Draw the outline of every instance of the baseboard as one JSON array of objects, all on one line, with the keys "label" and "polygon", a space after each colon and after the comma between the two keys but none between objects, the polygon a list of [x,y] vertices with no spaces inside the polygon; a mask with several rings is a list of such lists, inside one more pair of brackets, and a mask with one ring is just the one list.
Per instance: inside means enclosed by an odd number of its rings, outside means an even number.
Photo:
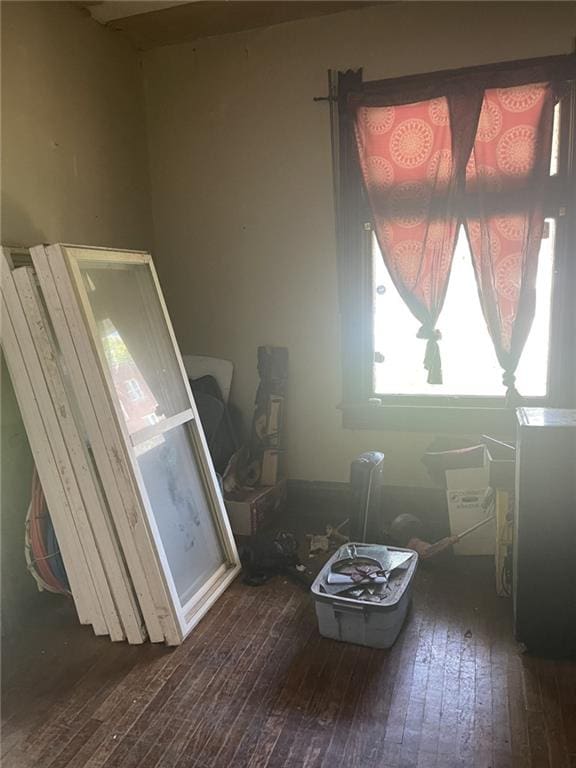
[{"label": "baseboard", "polygon": [[[377,529],[384,531],[392,520],[400,514],[406,513],[414,515],[424,522],[427,537],[433,541],[450,534],[445,489],[436,487],[429,488],[387,485],[383,487],[379,507],[379,520],[376,524]],[[289,513],[319,528],[327,524],[337,525],[350,516],[352,509],[349,483],[320,481],[311,481],[294,479],[287,482],[287,506]]]},{"label": "baseboard", "polygon": [[349,515],[351,498],[349,484],[342,482],[311,481],[294,479],[287,481],[287,506],[290,513],[319,525],[324,525],[328,524],[337,525],[344,521]]}]

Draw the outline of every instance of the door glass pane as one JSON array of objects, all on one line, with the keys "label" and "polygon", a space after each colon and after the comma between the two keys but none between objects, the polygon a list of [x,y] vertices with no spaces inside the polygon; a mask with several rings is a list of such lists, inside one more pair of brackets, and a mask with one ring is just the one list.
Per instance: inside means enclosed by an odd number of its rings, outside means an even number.
[{"label": "door glass pane", "polygon": [[119,264],[80,260],[78,264],[98,331],[98,340],[102,346],[127,427],[130,434],[179,413],[189,407],[188,397],[149,267],[145,264]]},{"label": "door glass pane", "polygon": [[216,527],[208,503],[195,458],[187,425],[181,425],[138,445],[135,449],[138,462],[182,607],[205,582],[223,563],[225,559]]}]

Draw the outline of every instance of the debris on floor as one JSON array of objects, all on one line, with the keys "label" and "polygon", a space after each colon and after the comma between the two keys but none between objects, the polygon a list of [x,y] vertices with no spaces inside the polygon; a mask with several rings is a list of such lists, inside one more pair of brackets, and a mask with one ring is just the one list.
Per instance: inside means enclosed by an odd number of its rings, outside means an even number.
[{"label": "debris on floor", "polygon": [[240,544],[239,551],[244,573],[243,582],[250,586],[260,586],[279,574],[286,575],[306,586],[310,586],[312,579],[305,566],[301,564],[298,552],[298,541],[292,533],[285,531],[280,531],[275,533],[264,533],[253,536],[244,543]]},{"label": "debris on floor", "polygon": [[335,527],[331,525],[326,525],[325,534],[308,534],[307,538],[309,542],[309,557],[314,557],[318,554],[327,552],[348,541],[348,537],[341,533],[341,530],[349,523],[349,519],[345,519],[339,526]]},{"label": "debris on floor", "polygon": [[310,551],[310,556],[314,556],[319,553],[328,551],[330,543],[328,537],[324,535],[308,535]]}]

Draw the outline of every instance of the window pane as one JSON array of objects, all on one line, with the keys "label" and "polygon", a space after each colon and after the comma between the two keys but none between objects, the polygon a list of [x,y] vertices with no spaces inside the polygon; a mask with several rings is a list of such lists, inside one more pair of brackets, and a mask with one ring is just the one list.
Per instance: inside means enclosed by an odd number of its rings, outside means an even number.
[{"label": "window pane", "polygon": [[79,261],[79,266],[97,327],[99,336],[128,430],[130,434],[189,408],[189,401],[149,268],[147,264],[119,264]]},{"label": "window pane", "polygon": [[[423,364],[426,342],[415,337],[420,325],[403,302],[390,279],[374,237],[373,242],[374,308],[374,330],[375,352],[383,354],[384,362],[374,364],[374,389],[377,394],[491,396],[504,396],[502,373],[482,313],[466,236],[461,228],[456,248],[445,304],[437,324],[443,335],[440,342],[444,384],[428,385]],[[517,388],[523,396],[543,396],[547,394],[549,337],[554,245],[554,220],[548,220],[548,237],[542,239],[537,282],[537,304],[534,322],[517,371]]]},{"label": "window pane", "polygon": [[208,578],[215,573],[225,560],[214,521],[209,507],[186,425],[181,425],[138,445],[135,449],[138,462],[180,601],[183,607]]}]

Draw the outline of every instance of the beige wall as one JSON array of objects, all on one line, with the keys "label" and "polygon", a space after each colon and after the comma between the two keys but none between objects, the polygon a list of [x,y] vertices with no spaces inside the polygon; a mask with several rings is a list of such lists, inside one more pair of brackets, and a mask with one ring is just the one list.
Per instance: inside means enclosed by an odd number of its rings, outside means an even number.
[{"label": "beige wall", "polygon": [[[346,479],[351,458],[363,449],[378,448],[388,453],[388,483],[427,484],[419,458],[431,435],[343,431],[341,427],[337,284],[327,105],[314,103],[312,97],[326,92],[326,69],[364,66],[367,79],[501,60],[571,51],[576,27],[574,3],[450,4],[405,4],[345,13],[153,51],[144,56],[155,236],[155,256],[182,350],[228,357],[237,365],[233,396],[249,418],[256,386],[256,346],[267,343],[289,346],[291,357],[288,431],[289,475],[296,478]],[[2,3],[1,184],[1,239],[4,244],[28,245],[45,240],[142,248],[150,247],[151,222],[145,140],[145,123],[138,58],[120,36],[97,25],[82,11],[65,3]],[[2,562],[4,619],[11,617],[33,585],[23,565],[22,534],[32,461],[12,388],[2,362]]]},{"label": "beige wall", "polygon": [[40,242],[63,241],[136,248],[149,245],[150,217],[139,65],[135,53],[122,38],[98,25],[84,12],[65,3],[2,3],[2,146],[2,242],[28,245]]},{"label": "beige wall", "polygon": [[286,345],[291,350],[288,415],[288,474],[294,478],[346,480],[351,458],[362,449],[383,449],[387,454],[387,479],[392,484],[427,484],[427,478],[419,459],[431,435],[344,431],[337,406],[341,398],[336,267],[328,112],[326,104],[312,102],[312,97],[326,93],[327,69],[363,66],[366,80],[520,58],[571,52],[576,31],[576,12],[574,3],[449,3],[410,3],[367,9],[151,51],[144,57],[155,235],[155,257],[182,350],[231,358],[236,366],[233,397],[249,416],[256,387],[256,347],[260,344]]},{"label": "beige wall", "polygon": [[[122,39],[93,22],[86,13],[65,3],[2,3],[1,117],[2,143],[1,192],[1,239],[4,244],[30,245],[40,242],[61,241],[140,248],[150,247],[150,218],[143,107],[138,57]],[[26,573],[23,554],[23,527],[32,463],[21,419],[5,368],[2,363],[2,579],[4,617],[8,624],[34,583]]]}]

